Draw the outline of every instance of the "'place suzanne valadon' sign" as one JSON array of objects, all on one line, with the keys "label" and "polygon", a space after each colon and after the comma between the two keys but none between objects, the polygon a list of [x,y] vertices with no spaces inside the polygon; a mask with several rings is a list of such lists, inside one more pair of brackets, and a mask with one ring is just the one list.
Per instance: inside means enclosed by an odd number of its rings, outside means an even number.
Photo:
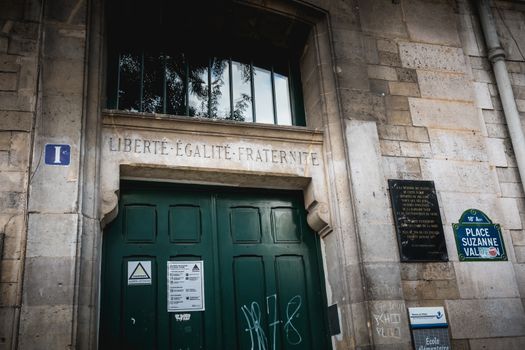
[{"label": "'place suzanne valadon' sign", "polygon": [[459,222],[452,225],[453,227],[459,259],[461,261],[507,261],[507,256],[499,224],[494,224],[482,211],[475,209],[467,209],[461,216]]}]

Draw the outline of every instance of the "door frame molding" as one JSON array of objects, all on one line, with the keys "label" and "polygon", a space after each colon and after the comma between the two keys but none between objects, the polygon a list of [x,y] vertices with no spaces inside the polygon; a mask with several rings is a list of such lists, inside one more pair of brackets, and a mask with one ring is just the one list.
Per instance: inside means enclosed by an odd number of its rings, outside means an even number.
[{"label": "door frame molding", "polygon": [[[322,235],[321,246],[325,275],[326,294],[329,304],[337,303],[341,312],[341,333],[336,340],[365,347],[371,343],[368,327],[362,326],[371,322],[368,314],[360,255],[359,239],[355,219],[353,198],[343,116],[338,89],[330,10],[320,8],[305,1],[270,0],[262,4],[254,0],[235,0],[242,3],[263,7],[312,24],[312,32],[304,52],[313,57],[310,77],[314,82],[309,86],[304,80],[302,85],[310,90],[314,100],[305,102],[309,130],[323,131],[321,135],[324,165],[323,186],[315,187],[309,185],[315,177],[305,174],[286,178],[282,174],[262,173],[245,174],[226,170],[214,173],[218,177],[229,177],[225,184],[242,187],[236,177],[246,178],[250,187],[266,187],[283,188],[280,184],[294,180],[298,182],[292,189],[300,189],[304,192],[309,225]],[[82,159],[82,171],[79,189],[79,205],[82,209],[81,228],[77,250],[78,260],[75,276],[75,292],[72,330],[72,343],[79,349],[97,349],[100,311],[100,285],[101,247],[104,224],[111,220],[112,212],[118,197],[118,185],[121,178],[201,183],[200,177],[213,169],[186,169],[182,167],[168,167],[157,164],[149,164],[123,162],[117,165],[113,179],[118,184],[105,192],[102,185],[103,181],[102,168],[109,161],[102,156],[103,121],[106,116],[103,112],[104,94],[105,54],[107,50],[105,39],[104,0],[89,0],[88,7],[86,78],[83,113],[82,143],[79,148]],[[165,171],[180,172],[175,179],[160,173]],[[150,177],[148,167],[161,174],[158,179]],[[309,191],[309,187],[321,189],[321,193]],[[157,119],[150,124],[157,125],[162,122]],[[332,337],[333,345],[337,341]]]}]

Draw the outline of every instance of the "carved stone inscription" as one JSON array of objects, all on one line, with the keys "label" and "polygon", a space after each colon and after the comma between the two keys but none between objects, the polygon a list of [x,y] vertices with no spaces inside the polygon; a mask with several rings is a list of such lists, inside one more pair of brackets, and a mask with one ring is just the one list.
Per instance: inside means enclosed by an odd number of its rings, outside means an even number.
[{"label": "carved stone inscription", "polygon": [[312,152],[295,150],[258,147],[246,145],[212,144],[194,142],[190,142],[182,140],[177,140],[173,143],[169,141],[137,138],[131,138],[109,137],[108,144],[109,152],[158,155],[178,158],[197,159],[195,158],[240,162],[250,162],[289,165],[310,165],[316,167],[320,165],[320,158],[318,152]]},{"label": "carved stone inscription", "polygon": [[429,181],[388,180],[393,211],[398,239],[401,261],[448,261],[446,246],[440,213],[435,190],[434,183]]}]

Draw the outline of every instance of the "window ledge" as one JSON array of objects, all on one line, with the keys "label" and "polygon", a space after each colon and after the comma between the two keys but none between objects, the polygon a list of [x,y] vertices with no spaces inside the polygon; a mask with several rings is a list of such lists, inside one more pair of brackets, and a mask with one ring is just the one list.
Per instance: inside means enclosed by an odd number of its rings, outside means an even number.
[{"label": "window ledge", "polygon": [[160,132],[175,132],[205,134],[218,136],[258,138],[263,139],[274,139],[293,142],[304,142],[322,144],[323,138],[323,132],[318,130],[305,127],[295,126],[287,126],[257,123],[232,121],[161,114],[133,112],[129,112],[117,110],[102,110],[103,120],[104,127],[121,127],[144,130],[156,130]]}]

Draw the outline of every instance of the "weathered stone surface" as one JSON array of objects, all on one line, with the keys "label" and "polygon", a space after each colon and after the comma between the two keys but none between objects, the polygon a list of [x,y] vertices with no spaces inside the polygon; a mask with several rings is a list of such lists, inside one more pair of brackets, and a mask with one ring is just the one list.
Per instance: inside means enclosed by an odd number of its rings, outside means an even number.
[{"label": "weathered stone surface", "polygon": [[511,73],[510,76],[510,78],[512,85],[525,86],[525,74],[519,73]]},{"label": "weathered stone surface", "polygon": [[386,66],[374,65],[368,65],[367,69],[369,78],[374,79],[386,80],[390,80],[394,81],[397,80],[397,73],[395,69],[395,68],[390,67]]},{"label": "weathered stone surface", "polygon": [[440,263],[436,262],[431,264],[423,263],[419,263],[401,264],[401,276],[402,280],[412,281],[425,280],[455,280],[455,275],[454,264],[449,262]]},{"label": "weathered stone surface", "polygon": [[396,68],[397,76],[398,80],[402,82],[409,82],[416,83],[417,81],[417,76],[416,71],[415,69],[403,68]]},{"label": "weathered stone surface", "polygon": [[379,51],[378,56],[379,54],[379,64],[382,65],[396,67],[401,67],[401,61],[398,53]]},{"label": "weathered stone surface", "polygon": [[511,338],[502,338],[470,339],[470,350],[479,350],[494,349],[517,350],[521,350],[525,348],[525,337],[513,337]]},{"label": "weathered stone surface", "polygon": [[407,136],[409,141],[420,142],[430,142],[429,139],[429,135],[427,129],[428,128],[420,127],[408,127],[406,128]]},{"label": "weathered stone surface", "polygon": [[0,307],[0,349],[5,350],[9,349],[11,342],[13,334],[13,323],[15,319],[15,307]]},{"label": "weathered stone surface", "polygon": [[383,38],[379,38],[378,40],[377,38],[377,45],[378,51],[389,52],[394,53],[398,53],[398,46],[395,40]]},{"label": "weathered stone surface", "polygon": [[17,293],[18,283],[2,283],[4,282],[0,283],[0,307],[11,306],[15,306],[18,304]]},{"label": "weathered stone surface", "polygon": [[503,113],[502,111],[490,110],[483,110],[482,113],[484,119],[486,123],[499,124],[506,124],[505,118]]},{"label": "weathered stone surface", "polygon": [[472,19],[470,14],[462,14],[458,16],[459,18],[459,34],[462,43],[463,49],[467,55],[472,56],[481,56],[477,41],[474,31],[474,27],[472,23]]},{"label": "weathered stone surface", "polygon": [[406,129],[404,126],[379,125],[381,126],[378,126],[378,130],[379,138],[383,140],[408,140]]},{"label": "weathered stone surface", "polygon": [[[520,299],[505,298],[505,299],[470,300],[466,299],[445,301],[452,338],[465,339],[494,337],[521,336],[525,335],[525,315],[522,304]],[[476,323],[471,321],[476,319]]]},{"label": "weathered stone surface", "polygon": [[397,300],[402,299],[403,295],[400,276],[400,266],[396,263],[368,263],[363,265],[364,271],[366,289],[368,300]]},{"label": "weathered stone surface", "polygon": [[477,108],[488,109],[492,109],[494,108],[492,102],[491,96],[488,87],[486,83],[474,82],[474,94]]},{"label": "weathered stone surface", "polygon": [[457,101],[473,101],[473,91],[472,84],[465,75],[456,73],[451,73],[427,71],[418,70],[417,72],[420,92],[421,90],[421,97],[424,97]]},{"label": "weathered stone surface", "polygon": [[456,25],[457,21],[455,13],[448,3],[439,2],[435,3],[419,0],[408,0],[403,3],[403,7],[405,15],[409,36],[414,41],[455,46],[459,46],[460,42]]},{"label": "weathered stone surface", "polygon": [[44,90],[45,95],[61,95],[65,93],[70,94],[81,94],[83,90],[83,79],[78,78],[83,76],[84,64],[83,60],[73,60],[58,58],[48,58],[44,64],[42,89]]},{"label": "weathered stone surface", "polygon": [[401,82],[389,82],[389,87],[391,95],[406,96],[417,97],[421,94],[420,93],[418,86],[416,83]]},{"label": "weathered stone surface", "polygon": [[401,156],[401,150],[399,141],[383,140],[381,140],[380,143],[381,154],[387,156]]},{"label": "weathered stone surface", "polygon": [[363,44],[365,52],[366,62],[370,64],[378,64],[379,62],[378,50],[377,45],[377,40],[372,36],[365,36],[367,35],[363,36]]},{"label": "weathered stone surface", "polygon": [[76,253],[78,214],[35,214],[29,214],[29,226],[27,242],[27,258],[38,257],[74,257]]},{"label": "weathered stone surface", "polygon": [[402,281],[403,289],[403,293],[405,300],[410,301],[433,300],[455,299],[459,297],[459,293],[457,284],[455,280],[421,280],[417,281]]},{"label": "weathered stone surface", "polygon": [[0,72],[0,90],[7,91],[16,91],[17,89],[17,83],[18,77],[16,73],[4,73]]},{"label": "weathered stone surface", "polygon": [[524,197],[523,186],[522,187],[520,183],[501,183],[500,185],[501,191],[501,195],[504,197],[513,197],[511,198],[520,197]]},{"label": "weathered stone surface", "polygon": [[411,125],[412,122],[410,114],[408,111],[404,111],[394,110],[388,111],[387,109],[387,123],[390,125]]},{"label": "weathered stone surface", "polygon": [[461,73],[465,72],[465,67],[464,56],[462,50],[458,48],[452,47],[406,42],[401,42],[399,45],[400,56],[403,67],[418,69]]},{"label": "weathered stone surface", "polygon": [[369,84],[368,77],[366,69],[366,64],[352,60],[340,60],[336,69],[339,83],[339,88],[344,89],[351,89],[366,90],[369,88]]},{"label": "weathered stone surface", "polygon": [[414,158],[391,157],[387,157],[383,157],[383,170],[385,174],[385,179],[421,179],[421,173],[418,160]]},{"label": "weathered stone surface", "polygon": [[495,80],[493,73],[489,70],[479,69],[472,69],[473,76],[475,81],[477,82],[481,82],[489,84],[494,84]]},{"label": "weathered stone surface", "polygon": [[380,96],[385,96],[389,94],[388,81],[384,80],[370,79],[368,81],[370,85],[370,90],[371,92]]},{"label": "weathered stone surface", "polygon": [[19,281],[19,276],[21,264],[21,260],[15,260],[5,259],[1,261],[0,282],[7,283],[15,283]]},{"label": "weathered stone surface", "polygon": [[26,112],[6,111],[0,111],[0,130],[25,131],[29,131],[31,127],[31,122],[33,117],[31,113]]},{"label": "weathered stone surface", "polygon": [[20,349],[66,349],[71,347],[71,336],[70,332],[73,312],[73,305],[58,305],[56,306],[27,306],[22,308],[19,336],[20,341],[19,346]]},{"label": "weathered stone surface", "polygon": [[407,157],[427,158],[431,158],[432,154],[430,146],[428,143],[408,142],[400,142],[401,155]]},{"label": "weathered stone surface", "polygon": [[12,133],[8,131],[6,132],[0,132],[0,150],[3,151],[9,151],[11,147],[11,137]]},{"label": "weathered stone surface", "polygon": [[498,167],[507,167],[508,163],[505,150],[505,143],[503,139],[486,138],[487,152],[488,160],[490,165]]},{"label": "weathered stone surface", "polygon": [[516,275],[516,279],[520,296],[521,296],[525,295],[525,264],[514,264],[514,270]]},{"label": "weathered stone surface", "polygon": [[30,96],[19,93],[12,91],[0,91],[0,106],[6,111],[10,111],[29,112],[34,110],[36,97],[32,95]]},{"label": "weathered stone surface", "polygon": [[372,330],[375,343],[379,345],[384,344],[394,344],[405,343],[410,344],[410,337],[405,302],[402,300],[390,300],[388,301],[373,301],[369,302],[370,313],[372,317]]},{"label": "weathered stone surface", "polygon": [[356,212],[363,255],[363,261],[398,261],[399,257],[396,249],[391,249],[397,245],[391,222],[391,216],[384,213],[389,213],[389,203],[387,198],[386,185],[380,162],[381,157],[378,134],[375,123],[358,121],[347,121],[346,130],[348,149],[352,172],[352,183],[355,199],[363,204],[355,208]]},{"label": "weathered stone surface", "polygon": [[73,304],[75,276],[75,258],[68,258],[39,257],[35,258],[26,258],[25,271],[23,303],[28,306],[72,305]]},{"label": "weathered stone surface", "polygon": [[404,96],[386,96],[385,99],[386,110],[403,110],[408,111],[409,107],[408,98]]},{"label": "weathered stone surface", "polygon": [[508,132],[507,126],[502,124],[495,124],[487,123],[486,125],[487,135],[491,138],[497,138],[506,139],[509,137]]},{"label": "weathered stone surface", "polygon": [[480,131],[481,127],[478,111],[473,104],[469,103],[438,101],[427,99],[409,98],[409,105],[413,122],[415,126],[424,126],[432,128]]},{"label": "weathered stone surface", "polygon": [[463,160],[484,162],[487,161],[487,152],[484,138],[471,132],[465,131],[459,131],[436,129],[429,129],[428,131],[430,140],[432,147],[433,158],[440,159]]},{"label": "weathered stone surface", "polygon": [[17,214],[22,212],[25,207],[25,200],[26,198],[25,193],[16,191],[10,191],[8,192],[0,192],[0,210],[5,214]]},{"label": "weathered stone surface", "polygon": [[344,91],[341,91],[343,113],[345,117],[354,119],[369,120],[376,120],[381,121],[386,119],[384,100],[382,96],[378,96],[368,92],[353,90],[348,90]]},{"label": "weathered stone surface", "polygon": [[402,19],[403,18],[401,6],[398,4],[394,4],[388,0],[360,0],[358,1],[360,12],[361,24],[363,28],[363,31],[368,32],[389,35],[387,36],[401,37],[406,36],[406,29]]},{"label": "weathered stone surface", "polygon": [[499,181],[502,182],[518,182],[520,181],[519,174],[517,168],[513,167],[505,168],[498,168],[500,167],[496,168],[498,176]]},{"label": "weathered stone surface", "polygon": [[505,229],[517,229],[521,228],[520,217],[516,202],[514,198],[499,198],[497,194],[483,193],[458,193],[442,191],[440,205],[443,209],[443,220],[446,225],[450,225],[457,222],[464,211],[471,208],[478,209],[484,212],[494,223],[499,224]]},{"label": "weathered stone surface", "polygon": [[525,35],[523,32],[523,17],[521,12],[510,9],[499,9],[494,16],[501,44],[507,55],[507,59],[515,61],[519,61],[523,60],[523,52],[525,52]]},{"label": "weathered stone surface", "polygon": [[476,163],[445,160],[424,159],[420,160],[423,177],[430,180],[434,180],[437,191],[473,192],[478,193],[497,193],[498,191],[496,175],[494,170],[490,169],[488,165],[484,163]]},{"label": "weathered stone surface", "polygon": [[0,173],[0,192],[9,192],[7,191],[21,192],[25,190],[27,185],[26,181],[26,177],[24,172],[13,171],[7,172],[9,171],[5,171]]},{"label": "weathered stone surface", "polygon": [[491,262],[473,262],[467,263],[460,262],[455,264],[455,269],[461,298],[468,299],[506,298],[519,298],[520,296],[515,277],[513,266],[511,262],[501,262],[497,263]]},{"label": "weathered stone surface", "polygon": [[86,31],[82,27],[64,26],[57,24],[50,24],[46,26],[45,45],[45,53],[46,57],[50,57],[62,59],[75,59],[82,60],[84,56]]}]

